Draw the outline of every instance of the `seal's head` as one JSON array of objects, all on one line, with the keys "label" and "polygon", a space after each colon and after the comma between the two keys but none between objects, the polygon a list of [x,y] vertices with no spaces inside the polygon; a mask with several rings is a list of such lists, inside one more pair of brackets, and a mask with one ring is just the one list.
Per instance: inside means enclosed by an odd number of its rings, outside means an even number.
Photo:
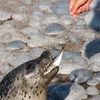
[{"label": "seal's head", "polygon": [[49,83],[54,77],[57,73],[59,68],[58,66],[61,60],[62,56],[62,52],[54,59],[49,51],[46,51],[42,53],[40,57],[34,60],[30,61],[27,62],[23,64],[16,68],[6,75],[4,79],[0,82],[0,100],[46,100],[46,88]]}]

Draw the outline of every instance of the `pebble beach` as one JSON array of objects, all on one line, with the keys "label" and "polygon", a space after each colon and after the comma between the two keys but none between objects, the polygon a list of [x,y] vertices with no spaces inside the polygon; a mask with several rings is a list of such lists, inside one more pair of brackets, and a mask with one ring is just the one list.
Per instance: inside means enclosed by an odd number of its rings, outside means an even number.
[{"label": "pebble beach", "polygon": [[75,18],[72,18],[69,13],[68,6],[69,8],[69,0],[0,0],[0,58],[0,81],[2,80],[5,75],[13,69],[22,64],[26,62],[36,58],[40,56],[42,52],[47,50],[51,51],[51,52],[54,57],[58,55],[61,50],[61,46],[64,45],[65,47],[65,51],[64,49],[62,60],[59,67],[59,71],[55,78],[52,81],[48,87],[47,92],[47,100],[100,100],[100,0],[93,0],[93,1],[90,5],[90,10],[79,15]]}]

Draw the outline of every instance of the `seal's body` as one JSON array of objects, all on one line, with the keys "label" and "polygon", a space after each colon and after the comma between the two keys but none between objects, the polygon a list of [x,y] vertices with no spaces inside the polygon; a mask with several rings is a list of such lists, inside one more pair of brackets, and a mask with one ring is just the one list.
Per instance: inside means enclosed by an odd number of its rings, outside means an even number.
[{"label": "seal's body", "polygon": [[54,60],[51,55],[49,51],[45,51],[45,53],[44,51],[40,57],[36,59],[25,63],[16,68],[7,74],[4,78],[0,83],[0,100],[46,100],[46,90],[47,86],[49,83],[54,77],[57,74],[59,67],[55,67],[58,65],[59,58],[61,59],[61,53],[58,58],[57,58]]}]

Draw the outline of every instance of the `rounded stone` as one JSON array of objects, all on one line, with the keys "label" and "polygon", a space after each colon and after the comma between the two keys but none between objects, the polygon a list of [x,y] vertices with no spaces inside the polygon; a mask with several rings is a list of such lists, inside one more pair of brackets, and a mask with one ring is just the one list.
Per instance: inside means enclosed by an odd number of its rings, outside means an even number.
[{"label": "rounded stone", "polygon": [[71,60],[75,63],[79,64],[80,65],[84,65],[84,66],[88,65],[88,63],[86,59],[81,56],[77,56],[75,57]]},{"label": "rounded stone", "polygon": [[99,24],[100,20],[100,16],[99,18],[100,14],[100,10],[91,10],[86,16],[84,19],[84,20],[86,24],[87,25],[91,28],[96,31],[100,31],[100,22]]},{"label": "rounded stone", "polygon": [[51,9],[53,12],[54,13],[58,15],[69,15],[69,11],[65,9],[69,9],[68,8],[69,3],[67,2],[65,1],[67,0],[62,0],[64,1],[59,1],[52,5],[51,8]]},{"label": "rounded stone", "polygon": [[43,51],[44,53],[45,49],[39,48],[34,48],[30,50],[30,55],[34,58],[38,58],[42,53]]},{"label": "rounded stone", "polygon": [[84,25],[76,25],[72,27],[71,30],[73,32],[83,32],[81,31],[86,30],[86,27]]},{"label": "rounded stone", "polygon": [[7,48],[11,50],[15,50],[23,48],[25,45],[26,47],[26,43],[20,40],[14,40],[16,41],[11,41],[7,43]]},{"label": "rounded stone", "polygon": [[70,89],[69,95],[67,96],[66,97],[64,100],[80,100],[87,99],[87,95],[85,90],[82,86],[77,84],[73,84]]},{"label": "rounded stone", "polygon": [[57,73],[62,74],[69,74],[73,71],[77,69],[85,68],[85,66],[80,65],[76,63],[69,63],[65,61],[62,61],[60,64],[59,68],[59,72]]},{"label": "rounded stone", "polygon": [[63,56],[62,59],[65,60],[69,60],[77,57],[78,56],[82,55],[81,54],[80,52],[63,52]]},{"label": "rounded stone", "polygon": [[65,27],[60,24],[56,23],[51,23],[53,24],[49,24],[46,28],[45,31],[47,35],[57,35],[58,33],[62,33],[67,29]]},{"label": "rounded stone", "polygon": [[96,72],[100,71],[100,62],[95,62],[89,65],[89,69],[95,72]]},{"label": "rounded stone", "polygon": [[47,15],[45,15],[45,17],[43,21],[41,22],[45,24],[56,23],[58,22],[58,16],[51,14]]},{"label": "rounded stone", "polygon": [[98,80],[94,78],[95,79],[91,79],[87,81],[87,84],[90,85],[95,86],[99,84],[99,81]]},{"label": "rounded stone", "polygon": [[69,25],[73,24],[74,21],[73,20],[71,17],[64,15],[65,16],[61,16],[61,18],[59,20],[60,22],[66,25]]},{"label": "rounded stone", "polygon": [[91,78],[92,78],[93,74],[92,71],[85,69],[78,69],[73,71],[72,71],[69,76],[70,81],[80,84],[80,83],[84,83],[85,82]]},{"label": "rounded stone", "polygon": [[48,100],[77,100],[86,99],[87,97],[87,95],[85,89],[81,86],[77,84],[73,84],[69,82],[70,83],[59,83],[53,84],[48,86],[48,90],[47,95]]},{"label": "rounded stone", "polygon": [[[99,56],[97,53],[99,53],[100,51],[100,44],[99,46],[100,42],[100,39],[99,38],[97,39],[89,39],[84,43],[82,48],[84,55],[88,58],[95,59],[95,60],[98,59],[99,61]],[[98,57],[96,58],[95,58],[95,54],[98,55]],[[90,33],[90,35],[91,35],[91,34]],[[91,58],[91,57],[92,57],[93,58]]]},{"label": "rounded stone", "polygon": [[72,43],[78,43],[80,41],[79,37],[78,37],[75,35],[71,34],[68,38]]},{"label": "rounded stone", "polygon": [[26,13],[14,13],[13,15],[12,13],[12,18],[17,21],[28,21],[28,15],[27,17]]},{"label": "rounded stone", "polygon": [[99,90],[94,86],[89,86],[86,90],[88,95],[98,95],[99,94]]},{"label": "rounded stone", "polygon": [[99,62],[100,62],[100,53],[97,53],[91,57],[89,61],[90,63]]}]

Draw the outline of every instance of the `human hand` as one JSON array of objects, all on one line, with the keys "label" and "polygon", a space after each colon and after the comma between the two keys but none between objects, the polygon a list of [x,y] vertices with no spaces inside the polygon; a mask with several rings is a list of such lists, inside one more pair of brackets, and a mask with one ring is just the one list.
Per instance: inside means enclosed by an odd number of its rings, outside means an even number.
[{"label": "human hand", "polygon": [[82,12],[89,10],[89,4],[93,1],[91,0],[70,0],[69,8],[70,14],[71,16],[76,17],[78,13],[79,14]]}]

